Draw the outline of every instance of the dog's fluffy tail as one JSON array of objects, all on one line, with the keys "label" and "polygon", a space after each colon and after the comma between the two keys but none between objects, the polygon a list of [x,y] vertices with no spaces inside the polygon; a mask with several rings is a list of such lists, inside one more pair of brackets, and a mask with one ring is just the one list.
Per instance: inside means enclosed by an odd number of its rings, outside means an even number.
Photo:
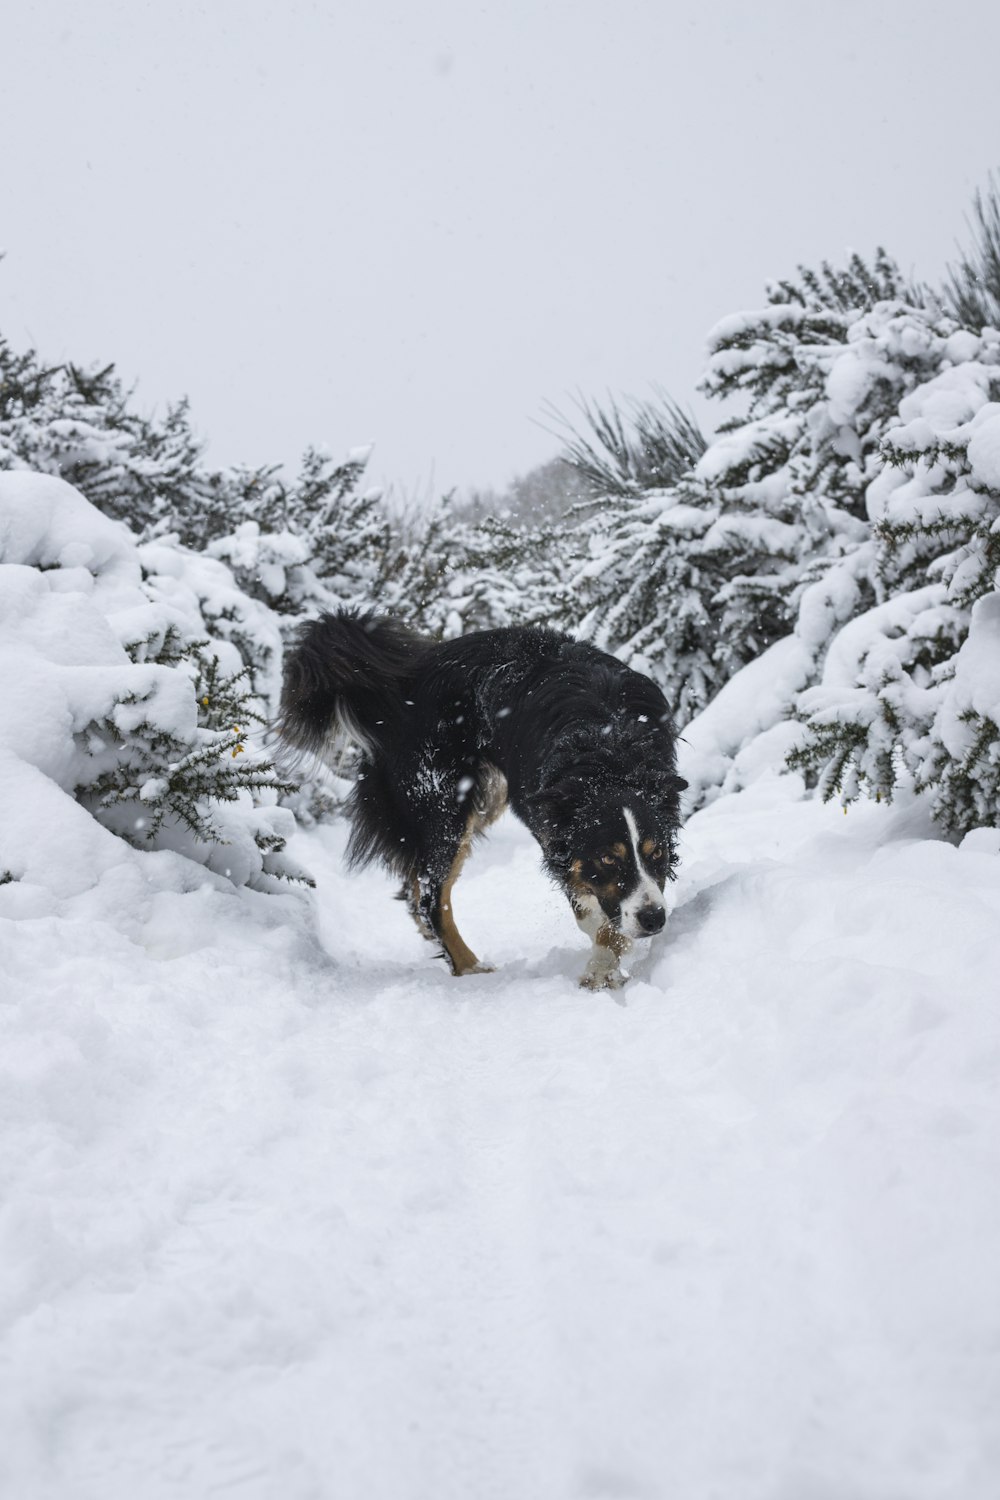
[{"label": "dog's fluffy tail", "polygon": [[335,765],[346,738],[370,752],[378,743],[390,740],[404,710],[405,680],[431,642],[395,619],[366,612],[343,610],[323,615],[303,627],[286,658],[277,733],[285,748],[295,755],[315,755]]}]

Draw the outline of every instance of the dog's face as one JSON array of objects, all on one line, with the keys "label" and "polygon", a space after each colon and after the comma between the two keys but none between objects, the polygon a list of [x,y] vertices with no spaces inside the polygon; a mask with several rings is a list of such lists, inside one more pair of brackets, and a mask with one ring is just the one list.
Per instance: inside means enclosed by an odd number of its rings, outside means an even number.
[{"label": "dog's face", "polygon": [[672,874],[673,851],[669,828],[654,812],[634,799],[632,804],[608,810],[599,820],[576,835],[569,865],[569,896],[580,918],[603,919],[615,930],[630,938],[649,937],[663,929],[666,915],[662,892],[667,878]]}]

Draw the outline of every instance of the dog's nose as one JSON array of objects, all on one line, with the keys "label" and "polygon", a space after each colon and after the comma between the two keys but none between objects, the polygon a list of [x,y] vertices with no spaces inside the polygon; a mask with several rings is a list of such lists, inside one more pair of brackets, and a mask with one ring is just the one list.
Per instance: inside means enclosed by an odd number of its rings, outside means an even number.
[{"label": "dog's nose", "polygon": [[649,905],[639,909],[637,916],[637,923],[644,933],[653,934],[660,931],[665,923],[665,909],[659,906]]}]

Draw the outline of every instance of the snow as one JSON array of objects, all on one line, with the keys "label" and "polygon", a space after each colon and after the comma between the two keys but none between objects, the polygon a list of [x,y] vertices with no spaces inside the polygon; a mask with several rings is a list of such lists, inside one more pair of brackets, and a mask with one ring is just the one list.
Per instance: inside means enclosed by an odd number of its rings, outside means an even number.
[{"label": "snow", "polygon": [[871,659],[875,677],[888,661],[898,661],[895,640],[913,628],[914,622],[944,604],[947,592],[942,585],[931,584],[906,594],[897,595],[848,621],[835,636],[826,655],[821,686],[809,690],[804,696],[809,699],[810,708],[822,708],[828,700],[843,692],[849,692],[856,687],[862,663]]},{"label": "snow", "polygon": [[6,563],[49,568],[60,567],[88,572],[95,576],[124,578],[128,583],[138,583],[139,573],[133,541],[126,527],[97,511],[72,486],[52,476],[20,471],[0,474],[0,557]]},{"label": "snow", "polygon": [[[928,808],[901,789],[892,805],[843,809],[805,797],[801,776],[775,772],[803,731],[789,715],[811,695],[833,713],[857,691],[859,671],[892,665],[900,636],[934,635],[949,609],[943,582],[891,600],[852,620],[870,555],[859,547],[805,589],[798,629],[736,674],[683,733],[681,771],[712,803],[686,822],[667,935],[635,954],[629,986],[612,996],[577,988],[587,951],[564,899],[543,880],[536,845],[507,817],[476,852],[454,893],[459,926],[496,972],[454,981],[378,872],[347,872],[342,823],[295,834],[291,854],[316,876],[317,891],[241,887],[261,864],[251,830],[291,832],[287,808],[239,806],[222,845],[133,849],[74,798],[99,722],[147,713],[183,731],[196,714],[191,678],[154,658],[169,628],[202,634],[235,666],[240,635],[255,642],[258,675],[275,684],[282,645],[274,616],[238,589],[231,566],[162,538],[143,544],[56,478],[0,473],[0,1351],[0,1495],[18,1500],[553,1500],[993,1500],[1000,1457],[1000,1014],[1000,834],[974,827],[956,848],[933,837]],[[978,600],[952,676],[938,684],[944,728],[967,750],[970,713],[1000,714],[1000,595]],[[252,525],[229,541],[232,568],[296,565],[281,536],[266,554]],[[135,790],[143,811],[162,795],[162,779],[146,772]]]},{"label": "snow", "polygon": [[762,420],[746,423],[736,431],[719,436],[705,451],[698,460],[693,471],[697,477],[708,483],[726,483],[733,470],[739,471],[749,465],[763,462],[775,450],[779,451],[794,441],[799,425],[795,417],[783,414]]},{"label": "snow", "polygon": [[850,619],[856,611],[861,595],[860,580],[871,574],[874,566],[874,548],[869,540],[857,546],[845,557],[838,560],[815,582],[803,589],[794,633],[808,650],[818,656],[828,643],[838,627]]},{"label": "snow", "polygon": [[917,453],[941,439],[953,439],[962,435],[957,431],[988,403],[997,383],[997,370],[991,365],[972,363],[953,366],[926,382],[901,400],[898,411],[903,424],[890,430],[886,438],[887,445],[901,455]]},{"label": "snow", "polygon": [[711,354],[716,354],[722,346],[740,339],[749,339],[757,335],[762,327],[774,330],[794,331],[809,320],[811,314],[798,303],[785,302],[769,306],[725,316],[710,329],[706,339],[707,346]]},{"label": "snow", "polygon": [[993,402],[980,409],[970,425],[971,431],[967,452],[972,480],[976,486],[1000,492],[1000,404]]},{"label": "snow", "polygon": [[975,740],[975,729],[968,719],[971,713],[996,725],[1000,723],[1000,593],[993,593],[978,600],[972,609],[968,636],[955,657],[954,673],[945,690],[938,720],[938,733],[947,750],[959,760],[968,754]]},{"label": "snow", "polygon": [[997,1301],[1000,1029],[995,1004],[1000,867],[994,850],[932,842],[916,809],[840,809],[797,800],[795,778],[769,779],[691,819],[670,929],[615,1000],[576,989],[581,943],[564,902],[544,883],[528,836],[505,819],[457,887],[458,920],[499,971],[457,982],[434,960],[379,874],[346,875],[340,826],[302,837],[295,852],[318,876],[318,896],[119,888],[120,922],[89,896],[18,919],[18,882],[0,887],[0,953],[7,984],[2,1014],[0,1300],[4,1362],[0,1491],[33,1500],[162,1500],[228,1493],[251,1499],[606,1496],[889,1497],[992,1497],[1000,1444],[1000,1308]]},{"label": "snow", "polygon": [[809,680],[813,667],[812,653],[795,634],[780,639],[730,679],[704,710],[682,730],[678,745],[678,763],[681,774],[689,783],[689,799],[693,805],[719,788],[729,793],[749,784],[762,772],[780,766],[799,738],[799,726],[788,721],[794,699]]}]

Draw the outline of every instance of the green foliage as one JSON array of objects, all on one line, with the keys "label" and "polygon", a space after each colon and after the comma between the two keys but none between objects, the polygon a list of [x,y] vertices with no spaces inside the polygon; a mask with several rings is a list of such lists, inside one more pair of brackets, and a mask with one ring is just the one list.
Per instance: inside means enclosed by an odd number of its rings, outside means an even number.
[{"label": "green foliage", "polygon": [[910,594],[901,594],[858,617],[853,628],[857,644],[849,686],[832,693],[821,685],[805,692],[799,702],[808,715],[808,735],[789,755],[787,764],[817,783],[824,801],[837,795],[846,806],[863,794],[890,802],[900,781],[913,779],[925,791],[935,779],[925,758],[940,699],[940,685],[967,631],[967,617],[947,601],[944,588],[931,584]]},{"label": "green foliage", "polygon": [[967,731],[967,743],[962,753],[956,754],[936,740],[925,779],[917,783],[919,790],[931,790],[934,795],[935,816],[947,834],[959,837],[971,829],[983,826],[1000,827],[1000,714],[996,718],[968,707],[960,716],[960,722]]},{"label": "green foliage", "polygon": [[888,799],[902,779],[928,797],[934,817],[953,835],[982,824],[1000,824],[1000,749],[995,736],[1000,713],[1000,682],[991,663],[1000,660],[1000,479],[1000,332],[947,334],[946,327],[933,347],[938,370],[906,398],[881,446],[886,465],[867,487],[877,579],[882,601],[852,625],[852,654],[839,642],[823,682],[799,700],[807,731],[791,762],[818,778],[821,791],[848,802],[864,790]]},{"label": "green foliage", "polygon": [[[156,529],[178,518],[219,516],[227,513],[230,497],[226,476],[203,469],[185,400],[169,407],[163,420],[139,414],[111,364],[86,370],[74,364],[44,365],[33,350],[19,355],[0,337],[0,468],[21,467],[59,475],[81,491],[96,507],[140,531]],[[188,539],[200,544],[205,528],[198,525]]]},{"label": "green foliage", "polygon": [[[204,641],[184,640],[172,625],[157,642],[151,634],[131,644],[127,651],[136,667],[137,685],[117,694],[108,712],[89,723],[76,739],[94,769],[76,788],[77,798],[122,837],[139,847],[157,846],[167,830],[183,830],[200,845],[226,845],[234,830],[220,821],[221,805],[246,801],[251,805],[295,791],[295,785],[280,778],[270,759],[247,751],[249,726],[265,722],[249,687],[247,669],[227,674]],[[267,826],[266,817],[252,826],[252,837],[270,876],[289,873],[272,857],[284,849],[284,837]]]},{"label": "green foliage", "polygon": [[297,476],[288,482],[275,470],[242,474],[234,481],[237,490],[227,514],[225,530],[210,550],[226,560],[244,591],[285,615],[299,616],[313,607],[376,597],[386,575],[397,542],[378,489],[359,490],[368,457],[367,452],[338,463],[316,449],[308,449]]},{"label": "green foliage", "polygon": [[949,269],[945,292],[948,308],[962,325],[977,334],[987,327],[1000,330],[1000,178],[991,173],[985,193],[977,190],[974,200],[974,221],[970,226],[972,234],[972,247],[963,252],[957,264]]},{"label": "green foliage", "polygon": [[870,263],[854,252],[844,268],[838,268],[823,260],[818,272],[802,266],[798,267],[798,277],[773,281],[768,288],[769,299],[773,304],[796,303],[803,308],[818,311],[825,309],[847,315],[852,321],[881,302],[901,301],[913,306],[925,305],[928,294],[927,289],[904,276],[894,259],[880,245]]},{"label": "green foliage", "polygon": [[551,406],[547,412],[564,444],[561,461],[577,472],[596,495],[633,497],[648,489],[669,487],[694,466],[707,444],[695,420],[665,393],[658,391],[653,399],[629,399],[624,406],[609,397],[606,405],[580,397],[577,401],[579,426]]}]

